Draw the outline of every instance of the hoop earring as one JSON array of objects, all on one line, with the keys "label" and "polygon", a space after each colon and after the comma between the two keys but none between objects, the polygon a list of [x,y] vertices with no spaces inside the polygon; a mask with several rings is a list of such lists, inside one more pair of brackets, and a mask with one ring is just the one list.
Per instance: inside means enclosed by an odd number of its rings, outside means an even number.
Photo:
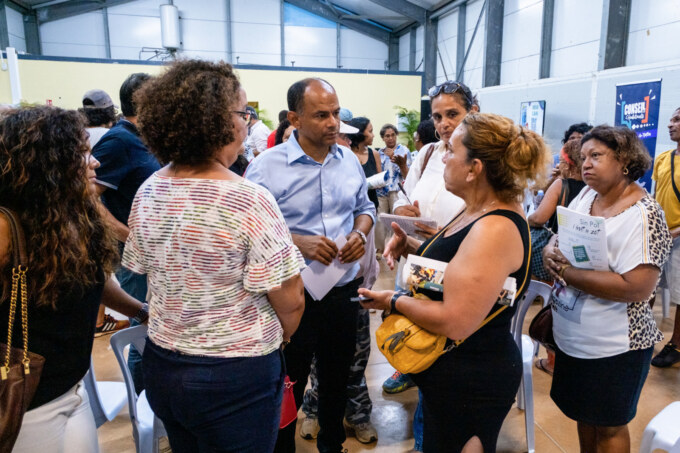
[{"label": "hoop earring", "polygon": [[439,142],[440,140],[441,142],[441,137],[436,129],[435,130],[435,136]]},{"label": "hoop earring", "polygon": [[627,175],[629,174],[629,170],[626,166],[623,170],[623,175]]}]

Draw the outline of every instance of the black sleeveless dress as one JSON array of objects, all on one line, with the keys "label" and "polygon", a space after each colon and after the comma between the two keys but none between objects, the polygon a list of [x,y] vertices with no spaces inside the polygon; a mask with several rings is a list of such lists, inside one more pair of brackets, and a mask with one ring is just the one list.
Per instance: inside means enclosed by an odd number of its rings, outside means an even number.
[{"label": "black sleeveless dress", "polygon": [[[368,148],[368,157],[366,163],[362,164],[362,167],[364,171],[366,178],[377,174],[377,166],[373,151],[371,148]],[[376,208],[378,208],[378,198],[376,189],[368,189],[368,195],[369,199],[373,202]]]},{"label": "black sleeveless dress", "polygon": [[[410,375],[423,394],[424,428],[424,452],[460,452],[467,441],[474,436],[480,437],[485,452],[495,452],[497,439],[503,422],[513,403],[522,378],[522,363],[521,354],[510,333],[510,325],[516,305],[508,307],[469,337],[459,346],[442,355],[433,365],[422,373]],[[524,257],[521,267],[509,276],[516,278],[518,292],[515,300],[520,300],[530,282],[529,263],[530,238],[528,225],[525,219],[513,211],[498,209],[481,216],[499,215],[510,219],[519,230],[524,246]],[[469,225],[449,237],[438,234],[423,244],[417,252],[423,256],[441,261],[449,262],[454,256],[477,219]],[[429,298],[435,300],[434,294],[442,301],[442,293],[428,293]],[[494,313],[503,306],[495,303],[489,314]]]}]

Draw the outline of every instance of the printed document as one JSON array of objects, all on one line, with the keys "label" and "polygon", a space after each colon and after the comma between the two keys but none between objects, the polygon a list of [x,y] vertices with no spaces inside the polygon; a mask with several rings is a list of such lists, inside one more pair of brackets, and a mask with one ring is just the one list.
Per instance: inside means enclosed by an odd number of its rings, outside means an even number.
[{"label": "printed document", "polygon": [[414,217],[394,215],[392,214],[381,213],[379,216],[380,219],[385,225],[390,226],[391,222],[395,222],[405,231],[407,235],[422,238],[415,231],[419,228],[414,224],[417,222],[432,228],[437,228],[437,222],[433,219],[422,217]]},{"label": "printed document", "polygon": [[608,251],[604,218],[587,215],[558,205],[557,211],[559,230],[559,249],[574,267],[597,270],[609,270],[608,259]]},{"label": "printed document", "polygon": [[[301,274],[305,288],[315,300],[321,300],[333,288],[355,263],[341,263],[337,257],[327,266],[318,261],[312,261],[309,266],[304,269]],[[347,241],[344,235],[340,235],[334,241],[339,251],[343,248]]]}]

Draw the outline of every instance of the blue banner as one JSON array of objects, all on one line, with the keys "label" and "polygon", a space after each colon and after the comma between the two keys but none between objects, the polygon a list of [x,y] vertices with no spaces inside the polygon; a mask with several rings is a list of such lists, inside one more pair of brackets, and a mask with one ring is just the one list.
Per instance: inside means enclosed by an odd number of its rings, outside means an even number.
[{"label": "blue banner", "polygon": [[[620,85],[616,86],[616,101],[615,126],[625,126],[633,130],[642,141],[653,159],[655,155],[660,105],[661,80]],[[651,190],[651,182],[652,168],[638,181],[646,190]]]}]

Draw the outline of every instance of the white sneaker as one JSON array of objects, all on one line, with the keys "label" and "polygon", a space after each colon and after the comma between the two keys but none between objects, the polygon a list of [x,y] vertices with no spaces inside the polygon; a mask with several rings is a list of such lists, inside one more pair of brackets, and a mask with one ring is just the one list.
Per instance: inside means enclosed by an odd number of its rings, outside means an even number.
[{"label": "white sneaker", "polygon": [[355,436],[358,441],[364,444],[368,444],[377,441],[378,439],[377,431],[370,421],[363,423],[353,424],[349,423],[345,418],[344,420],[344,425],[348,428],[353,431]]},{"label": "white sneaker", "polygon": [[305,439],[316,439],[317,436],[320,430],[318,418],[314,418],[307,416],[302,422],[300,430],[300,436]]}]

